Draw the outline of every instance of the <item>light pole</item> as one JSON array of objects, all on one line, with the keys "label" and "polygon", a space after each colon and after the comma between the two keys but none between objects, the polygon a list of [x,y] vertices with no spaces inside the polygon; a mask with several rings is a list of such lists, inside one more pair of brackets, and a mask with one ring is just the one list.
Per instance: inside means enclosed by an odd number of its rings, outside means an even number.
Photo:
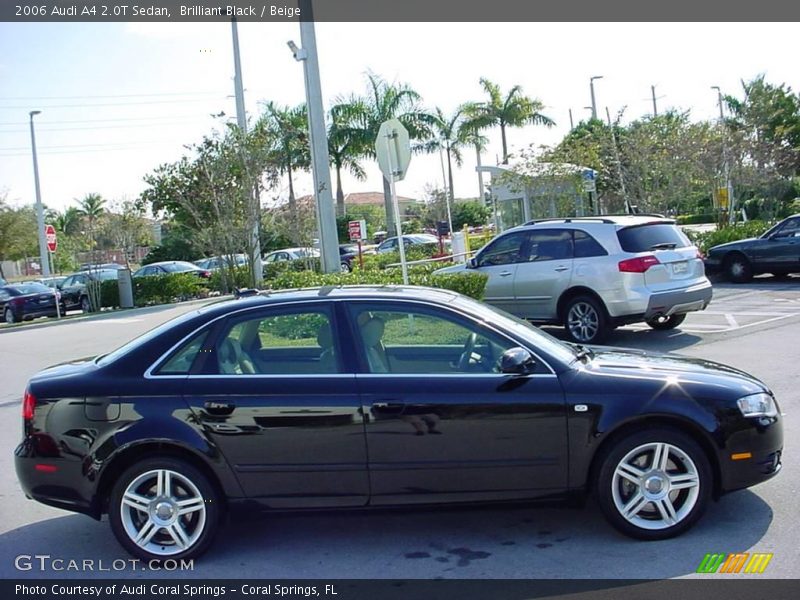
[{"label": "light pole", "polygon": [[29,111],[34,175],[35,185],[38,235],[38,240],[40,256],[40,262],[42,275],[46,278],[50,276],[49,256],[45,236],[44,212],[41,197],[39,176],[33,117],[42,113],[39,110]]},{"label": "light pole", "polygon": [[719,86],[711,86],[711,89],[717,90],[719,111],[720,125],[723,137],[722,141],[723,147],[723,171],[725,183],[725,189],[727,193],[728,213],[728,219],[730,223],[734,223],[734,205],[733,188],[730,176],[730,170],[727,145],[727,136],[725,135],[724,124],[723,97]]},{"label": "light pole", "polygon": [[[247,123],[244,99],[237,22],[235,18],[231,19],[232,27],[232,34],[234,61],[234,78],[237,119],[240,136],[241,152],[244,160],[247,160],[246,136],[247,132]],[[258,189],[258,183],[251,189],[250,213],[253,220],[251,234],[251,263],[254,287],[259,287],[263,281],[263,266],[261,261],[260,238],[259,232],[260,226],[260,203]]]},{"label": "light pole", "polygon": [[328,273],[340,272],[341,266],[339,254],[336,218],[331,187],[328,146],[322,97],[315,33],[311,0],[298,0],[303,17],[300,22],[301,42],[303,48],[298,48],[294,42],[287,42],[296,60],[303,62],[309,129],[310,144],[318,229],[320,238],[321,263],[323,272]]},{"label": "light pole", "polygon": [[591,108],[592,112],[592,119],[597,119],[596,101],[595,96],[594,85],[594,81],[598,79],[602,79],[604,77],[602,76],[592,76],[590,79]]}]

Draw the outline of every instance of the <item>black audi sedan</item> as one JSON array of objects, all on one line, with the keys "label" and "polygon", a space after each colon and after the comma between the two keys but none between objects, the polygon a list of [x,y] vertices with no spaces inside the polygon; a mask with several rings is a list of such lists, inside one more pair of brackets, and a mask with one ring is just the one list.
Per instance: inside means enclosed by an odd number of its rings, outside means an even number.
[{"label": "black audi sedan", "polygon": [[[11,324],[40,317],[56,317],[58,313],[57,304],[57,293],[51,288],[38,282],[27,282],[0,287],[0,311],[6,323]],[[61,312],[66,312],[62,301]]]},{"label": "black audi sedan", "polygon": [[593,492],[611,524],[627,535],[651,541],[685,532],[720,494],[761,483],[781,470],[782,422],[774,396],[762,382],[738,370],[706,361],[611,348],[588,348],[564,343],[499,310],[443,289],[391,287],[333,287],[272,293],[210,305],[167,322],[108,355],[46,369],[29,380],[22,405],[24,436],[16,451],[16,471],[26,494],[37,501],[98,518],[107,513],[113,533],[129,552],[143,559],[193,557],[209,547],[225,511],[237,505],[271,509],[343,508],[548,498]]}]

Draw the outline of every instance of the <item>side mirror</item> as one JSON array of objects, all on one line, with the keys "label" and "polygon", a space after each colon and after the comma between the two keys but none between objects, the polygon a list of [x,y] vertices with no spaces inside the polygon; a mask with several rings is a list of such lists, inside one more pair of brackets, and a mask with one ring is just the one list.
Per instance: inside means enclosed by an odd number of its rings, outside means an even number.
[{"label": "side mirror", "polygon": [[468,260],[466,264],[466,268],[473,269],[477,268],[477,259],[474,257]]},{"label": "side mirror", "polygon": [[536,363],[534,357],[527,349],[520,347],[515,347],[505,351],[500,360],[500,369],[502,373],[522,375],[532,373]]}]

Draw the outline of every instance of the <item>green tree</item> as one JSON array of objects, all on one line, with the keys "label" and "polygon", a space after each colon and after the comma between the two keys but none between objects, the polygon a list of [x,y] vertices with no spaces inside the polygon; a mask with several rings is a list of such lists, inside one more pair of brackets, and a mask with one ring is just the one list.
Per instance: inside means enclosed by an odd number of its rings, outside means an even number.
[{"label": "green tree", "polygon": [[98,220],[105,212],[105,201],[100,194],[95,193],[91,193],[86,195],[78,201],[78,212],[82,218],[86,221],[88,228],[89,251],[94,252],[95,248],[95,226]]},{"label": "green tree", "polygon": [[330,162],[334,167],[336,175],[336,191],[337,215],[342,218],[345,214],[344,194],[342,184],[342,172],[345,168],[357,179],[363,181],[367,175],[358,160],[368,155],[368,151],[364,146],[364,140],[357,127],[358,119],[364,114],[363,107],[359,105],[357,98],[349,102],[342,101],[333,106],[330,110],[327,138]]},{"label": "green tree", "polygon": [[452,204],[455,198],[453,179],[453,161],[459,168],[463,163],[462,148],[469,146],[482,146],[486,139],[479,134],[480,122],[469,117],[469,105],[462,105],[449,115],[445,115],[441,109],[436,107],[432,127],[434,136],[427,144],[426,150],[431,151],[444,151],[447,159],[449,198]]},{"label": "green tree", "polygon": [[9,260],[17,260],[29,256],[38,256],[38,246],[36,214],[32,206],[15,208],[8,205],[6,195],[0,193],[0,276],[5,277],[2,268],[2,261]]},{"label": "green tree", "polygon": [[485,78],[481,78],[480,83],[489,98],[485,101],[470,103],[468,110],[471,116],[473,125],[480,129],[500,126],[504,165],[508,162],[508,156],[506,132],[506,127],[520,127],[530,124],[551,127],[555,124],[553,120],[540,112],[544,108],[544,104],[538,99],[523,95],[522,86],[514,85],[504,97],[498,85]]},{"label": "green tree", "polygon": [[491,216],[491,209],[487,207],[482,200],[468,200],[455,202],[451,207],[453,226],[454,230],[461,230],[465,226],[477,226],[486,224]]}]

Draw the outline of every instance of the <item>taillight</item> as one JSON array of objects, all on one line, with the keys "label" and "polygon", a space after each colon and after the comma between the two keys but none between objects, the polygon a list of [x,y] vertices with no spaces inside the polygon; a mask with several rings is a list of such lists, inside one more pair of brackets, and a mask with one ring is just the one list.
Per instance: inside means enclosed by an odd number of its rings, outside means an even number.
[{"label": "taillight", "polygon": [[26,389],[24,394],[22,406],[22,416],[25,421],[29,421],[33,419],[36,402],[35,396],[27,389]]},{"label": "taillight", "polygon": [[205,270],[200,272],[200,276],[204,278],[210,278],[211,274],[210,271]]},{"label": "taillight", "polygon": [[22,306],[25,304],[26,300],[25,298],[16,297],[10,299],[9,302],[12,306],[18,306],[16,307]]},{"label": "taillight", "polygon": [[628,259],[619,262],[618,267],[620,272],[643,273],[653,266],[660,264],[660,262],[656,256],[651,255],[644,256]]}]

